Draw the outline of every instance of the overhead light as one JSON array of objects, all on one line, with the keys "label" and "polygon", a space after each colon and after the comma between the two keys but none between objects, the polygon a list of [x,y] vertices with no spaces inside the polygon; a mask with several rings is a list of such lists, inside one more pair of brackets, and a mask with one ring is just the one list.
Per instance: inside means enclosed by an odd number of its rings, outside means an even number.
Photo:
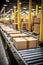
[{"label": "overhead light", "polygon": [[41,6],[38,7],[41,8]]},{"label": "overhead light", "polygon": [[4,4],[4,8],[5,7],[8,5]]},{"label": "overhead light", "polygon": [[6,2],[9,2],[9,0],[6,0]]},{"label": "overhead light", "polygon": [[26,10],[25,6],[23,9]]}]

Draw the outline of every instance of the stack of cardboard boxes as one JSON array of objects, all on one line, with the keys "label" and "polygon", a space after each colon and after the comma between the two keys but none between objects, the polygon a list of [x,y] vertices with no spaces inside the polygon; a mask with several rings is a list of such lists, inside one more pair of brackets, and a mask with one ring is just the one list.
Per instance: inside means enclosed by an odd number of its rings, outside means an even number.
[{"label": "stack of cardboard boxes", "polygon": [[14,22],[12,23],[13,29],[18,30],[18,26],[17,19],[14,19]]},{"label": "stack of cardboard boxes", "polygon": [[15,46],[18,50],[23,49],[36,48],[38,43],[37,39],[36,39],[32,37],[23,37],[25,38],[21,37],[22,38],[17,37],[19,38],[13,38],[13,42]]},{"label": "stack of cardboard boxes", "polygon": [[3,28],[1,25],[2,30],[9,36],[15,47],[19,50],[22,49],[20,50],[24,49],[35,48],[36,48],[38,44],[38,40],[33,37],[27,37],[27,34],[22,33],[19,31],[14,31],[14,29],[7,27],[3,25]]},{"label": "stack of cardboard boxes", "polygon": [[35,16],[33,20],[33,33],[40,34],[40,18],[37,16]]},{"label": "stack of cardboard boxes", "polygon": [[13,29],[18,30],[18,23],[14,22],[16,23],[13,23]]},{"label": "stack of cardboard boxes", "polygon": [[28,30],[28,22],[26,20],[22,22],[21,25],[21,29],[24,30]]},{"label": "stack of cardboard boxes", "polygon": [[21,29],[24,30],[28,30],[28,14],[24,13],[21,20]]}]

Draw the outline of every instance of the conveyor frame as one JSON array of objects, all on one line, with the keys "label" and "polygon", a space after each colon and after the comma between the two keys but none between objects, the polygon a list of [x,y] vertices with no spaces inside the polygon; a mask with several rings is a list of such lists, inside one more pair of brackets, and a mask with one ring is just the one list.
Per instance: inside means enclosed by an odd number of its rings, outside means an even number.
[{"label": "conveyor frame", "polygon": [[7,43],[7,44],[9,47],[9,48],[12,52],[14,57],[17,61],[19,65],[27,65],[27,64],[24,60],[20,55],[16,49],[13,45],[13,42],[10,41],[10,37],[9,39],[5,33],[4,35],[4,33],[1,28],[1,33],[4,39]]},{"label": "conveyor frame", "polygon": [[[11,50],[11,52],[14,58],[15,58],[19,65],[28,65],[29,64],[29,65],[40,65],[42,63],[43,64],[42,60],[43,61],[43,51],[41,52],[40,48],[36,48],[36,50],[35,50],[36,51],[36,55],[35,52],[33,51],[34,49],[31,49],[29,50],[28,48],[27,50],[19,50],[20,51],[16,50],[15,46],[13,45],[13,42],[10,40],[10,38],[6,35],[6,33],[4,33],[4,31],[1,29],[1,33],[4,39],[7,42],[7,44],[10,50]],[[31,56],[32,58],[29,58],[29,55],[33,55],[33,57]],[[38,58],[38,60],[35,60],[35,57],[37,57]],[[30,61],[30,59],[34,59],[33,61],[32,60]],[[23,52],[23,51],[27,51],[27,52]],[[27,60],[31,62],[27,62]],[[39,62],[35,64],[35,62]],[[34,62],[34,64],[31,63]],[[41,48],[43,50],[43,48]],[[41,61],[40,63],[39,61]],[[30,51],[28,52],[28,51]],[[21,53],[23,53],[21,54]],[[26,56],[24,57],[24,56]],[[28,57],[26,58],[26,57]],[[25,60],[25,59],[27,59]],[[39,49],[39,50],[38,49]],[[32,51],[31,51],[32,50]],[[38,54],[38,55],[37,54]],[[39,56],[38,56],[39,55]],[[41,57],[41,58],[40,57]]]}]

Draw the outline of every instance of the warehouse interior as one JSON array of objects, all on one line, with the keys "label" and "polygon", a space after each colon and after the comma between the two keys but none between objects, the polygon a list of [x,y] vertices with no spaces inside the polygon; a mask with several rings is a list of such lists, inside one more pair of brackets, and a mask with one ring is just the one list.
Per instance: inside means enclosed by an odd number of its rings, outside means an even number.
[{"label": "warehouse interior", "polygon": [[1,0],[0,3],[0,65],[43,65],[43,0]]}]

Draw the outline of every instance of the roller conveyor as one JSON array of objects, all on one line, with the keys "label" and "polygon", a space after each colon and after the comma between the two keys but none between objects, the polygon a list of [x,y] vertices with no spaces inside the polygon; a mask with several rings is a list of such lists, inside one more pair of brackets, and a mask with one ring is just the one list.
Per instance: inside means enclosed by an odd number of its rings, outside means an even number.
[{"label": "roller conveyor", "polygon": [[11,52],[12,53],[14,57],[17,61],[19,65],[43,65],[43,48],[42,47],[40,48],[41,47],[32,49],[22,50],[17,50],[13,45],[13,43],[10,39],[6,34],[7,33],[4,33],[1,29],[1,33],[3,37],[7,43]]},{"label": "roller conveyor", "polygon": [[24,59],[27,63],[28,64],[33,64],[38,65],[36,64],[40,65],[38,64],[43,64],[43,48],[38,48],[34,49],[30,50],[32,49],[24,50],[17,51],[20,53],[20,54]]},{"label": "roller conveyor", "polygon": [[26,31],[22,30],[21,31],[22,33],[26,33],[27,35],[35,38],[39,38],[39,35],[37,34],[32,33],[28,32],[25,30]]}]

